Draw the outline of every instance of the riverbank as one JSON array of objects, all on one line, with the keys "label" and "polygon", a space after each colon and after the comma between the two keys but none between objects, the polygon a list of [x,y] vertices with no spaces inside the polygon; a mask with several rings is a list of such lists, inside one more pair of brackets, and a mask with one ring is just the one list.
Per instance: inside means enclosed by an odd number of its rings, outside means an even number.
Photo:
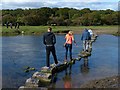
[{"label": "riverbank", "polygon": [[118,80],[120,76],[112,76],[114,77],[109,77],[102,79],[90,81],[89,82],[84,84],[79,87],[81,88],[116,88],[120,87],[119,81]]},{"label": "riverbank", "polygon": [[[87,29],[91,28],[93,31],[94,32],[98,34],[110,34],[117,35],[118,33],[117,34],[118,30],[118,26],[50,26],[53,28],[53,32],[59,34],[64,34],[68,32],[70,30],[74,31],[75,34],[81,34],[84,29],[85,28],[89,28]],[[49,26],[21,26],[20,29],[15,29],[13,26],[12,30],[9,26],[9,28],[6,28],[5,26],[3,27],[2,28],[2,29],[0,33],[2,36],[6,36],[6,35],[10,36],[14,35],[18,35],[22,34],[27,35],[39,35],[46,32],[48,27]]]}]

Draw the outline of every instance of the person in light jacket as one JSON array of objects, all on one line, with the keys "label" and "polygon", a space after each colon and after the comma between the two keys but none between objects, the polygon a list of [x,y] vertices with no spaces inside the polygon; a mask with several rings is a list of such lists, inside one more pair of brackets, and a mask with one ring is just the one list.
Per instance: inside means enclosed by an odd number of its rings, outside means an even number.
[{"label": "person in light jacket", "polygon": [[91,40],[91,38],[90,34],[87,29],[84,29],[83,33],[82,34],[81,40],[83,41],[83,51],[88,51],[89,44],[88,46],[89,43],[89,40]]}]

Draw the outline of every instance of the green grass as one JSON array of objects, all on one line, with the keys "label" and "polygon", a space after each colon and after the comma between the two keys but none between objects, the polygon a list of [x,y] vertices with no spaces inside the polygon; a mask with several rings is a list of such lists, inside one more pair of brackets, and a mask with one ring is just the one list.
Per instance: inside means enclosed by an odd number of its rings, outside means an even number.
[{"label": "green grass", "polygon": [[[82,32],[84,28],[88,28],[89,29],[90,28],[94,31],[99,34],[100,33],[113,34],[117,32],[118,30],[118,26],[50,26],[53,28],[53,32],[63,33],[65,31],[72,30],[76,33],[78,33],[78,34]],[[23,31],[26,33],[24,34],[34,34],[32,33],[36,34],[40,34],[46,32],[47,32],[47,30],[48,26],[20,26],[19,32],[20,30],[20,32]],[[9,28],[7,28],[4,26],[3,25],[1,32],[3,35],[7,33],[7,34],[11,35],[12,34],[16,34],[14,33],[15,31],[14,26],[12,30],[9,26]]]}]

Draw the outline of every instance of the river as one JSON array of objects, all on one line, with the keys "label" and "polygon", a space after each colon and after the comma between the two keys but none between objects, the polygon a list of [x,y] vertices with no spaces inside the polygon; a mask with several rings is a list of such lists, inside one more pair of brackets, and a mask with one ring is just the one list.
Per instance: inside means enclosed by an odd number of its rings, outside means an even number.
[{"label": "river", "polygon": [[[42,41],[42,35],[40,36],[28,36],[21,35],[17,36],[11,36],[7,37],[3,36],[2,39],[2,87],[5,88],[17,88],[25,84],[26,79],[27,79],[32,76],[32,74],[36,71],[32,71],[27,73],[24,72],[24,67],[28,66],[36,68],[38,70],[40,70],[40,68],[46,65],[46,60],[45,47]],[[118,73],[118,37],[111,35],[99,35],[99,36],[95,43],[93,43],[92,54],[89,58],[88,56],[88,62],[84,62],[84,59],[79,60],[81,61],[76,61],[74,65],[73,64],[70,70],[69,67],[67,71],[63,71],[57,74],[57,77],[56,82],[53,83],[46,87],[63,88],[65,87],[66,80],[67,81],[71,84],[71,87],[75,88],[79,88],[81,84],[86,82],[90,80],[98,79],[110,76],[117,75]],[[57,42],[55,46],[56,46],[56,52],[58,60],[62,62],[64,60],[65,52],[65,48],[63,47],[64,41],[65,43],[64,36],[66,35],[56,35]],[[76,58],[78,54],[82,49],[82,43],[80,39],[81,35],[75,35],[75,39],[78,45],[78,47],[77,48],[74,44],[73,47],[73,57]],[[54,63],[52,55],[51,56],[51,63]]]}]

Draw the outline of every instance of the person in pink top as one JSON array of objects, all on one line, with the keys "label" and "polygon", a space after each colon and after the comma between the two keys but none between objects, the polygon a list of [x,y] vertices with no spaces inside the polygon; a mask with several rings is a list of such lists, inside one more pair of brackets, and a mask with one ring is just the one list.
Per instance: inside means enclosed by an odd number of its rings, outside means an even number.
[{"label": "person in pink top", "polygon": [[65,61],[67,61],[67,57],[68,51],[69,50],[70,61],[71,59],[72,61],[72,43],[73,41],[76,45],[76,43],[74,39],[73,32],[71,31],[69,31],[68,34],[67,33],[65,37],[66,41],[64,44],[66,50],[65,57]]}]

